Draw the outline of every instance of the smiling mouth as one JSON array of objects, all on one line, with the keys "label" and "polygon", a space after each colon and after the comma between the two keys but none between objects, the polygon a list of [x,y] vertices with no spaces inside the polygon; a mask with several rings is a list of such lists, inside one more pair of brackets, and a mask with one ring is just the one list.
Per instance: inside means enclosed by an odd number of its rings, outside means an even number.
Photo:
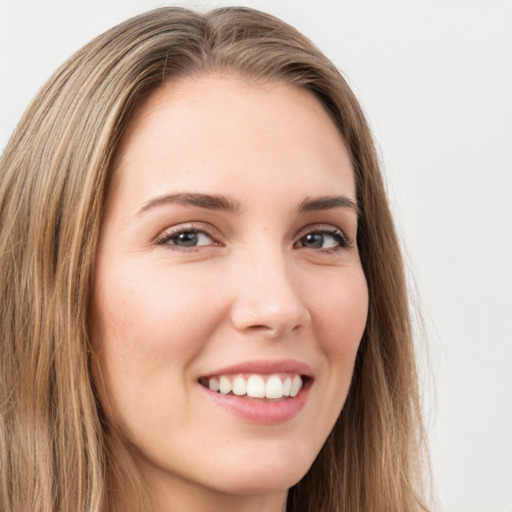
[{"label": "smiling mouth", "polygon": [[224,395],[233,395],[245,398],[249,398],[273,400],[280,400],[294,398],[298,394],[308,377],[296,373],[256,374],[251,374],[221,375],[210,377],[203,377],[198,380],[200,384],[211,391]]}]

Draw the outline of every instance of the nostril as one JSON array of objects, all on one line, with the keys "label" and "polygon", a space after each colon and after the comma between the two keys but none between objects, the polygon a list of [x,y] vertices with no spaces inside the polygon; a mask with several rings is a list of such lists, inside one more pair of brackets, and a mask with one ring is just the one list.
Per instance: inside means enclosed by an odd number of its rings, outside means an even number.
[{"label": "nostril", "polygon": [[252,325],[248,327],[252,330],[267,330],[272,329],[271,327],[266,325],[261,324],[259,325]]}]

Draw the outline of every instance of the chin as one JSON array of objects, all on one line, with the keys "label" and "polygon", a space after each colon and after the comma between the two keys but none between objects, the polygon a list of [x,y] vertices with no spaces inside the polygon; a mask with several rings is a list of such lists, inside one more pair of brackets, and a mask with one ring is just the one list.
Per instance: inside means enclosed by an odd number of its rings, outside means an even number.
[{"label": "chin", "polygon": [[314,460],[310,457],[298,458],[297,449],[294,453],[276,453],[262,460],[261,456],[239,462],[235,465],[231,464],[223,470],[219,471],[222,480],[213,485],[221,488],[224,492],[234,495],[250,495],[263,494],[284,491],[289,489],[301,480],[309,470]]}]

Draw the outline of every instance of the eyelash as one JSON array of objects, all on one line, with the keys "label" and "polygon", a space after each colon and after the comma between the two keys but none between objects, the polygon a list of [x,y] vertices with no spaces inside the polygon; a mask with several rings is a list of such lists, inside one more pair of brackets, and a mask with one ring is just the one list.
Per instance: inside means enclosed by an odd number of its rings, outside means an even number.
[{"label": "eyelash", "polygon": [[[182,234],[188,233],[195,234],[205,234],[211,239],[215,242],[215,238],[214,235],[204,228],[199,228],[192,225],[182,225],[175,228],[172,228],[163,233],[156,241],[156,245],[166,245],[170,248],[174,250],[193,250],[197,248],[197,246],[193,246],[189,248],[185,247],[181,247],[176,244],[169,243],[172,239],[177,237]],[[221,244],[215,243],[212,245],[219,245]]]},{"label": "eyelash", "polygon": [[309,235],[318,234],[329,237],[335,240],[338,243],[334,247],[317,249],[323,253],[327,254],[339,252],[351,247],[352,243],[342,230],[338,228],[321,225],[316,225],[308,227],[306,232],[303,232],[294,245],[295,245]]},{"label": "eyelash", "polygon": [[[321,225],[316,225],[307,227],[307,231],[303,232],[294,244],[294,248],[301,240],[303,240],[309,235],[318,234],[330,237],[336,241],[338,245],[328,248],[319,248],[318,251],[326,254],[338,252],[346,249],[352,247],[352,241],[340,229],[332,227],[328,227]],[[165,245],[173,250],[194,250],[201,246],[182,247],[174,243],[168,243],[174,238],[186,233],[195,234],[206,234],[214,243],[210,245],[221,245],[215,241],[214,235],[204,228],[199,228],[193,225],[183,225],[164,232],[156,241],[156,245]],[[301,247],[308,248],[303,245]]]}]

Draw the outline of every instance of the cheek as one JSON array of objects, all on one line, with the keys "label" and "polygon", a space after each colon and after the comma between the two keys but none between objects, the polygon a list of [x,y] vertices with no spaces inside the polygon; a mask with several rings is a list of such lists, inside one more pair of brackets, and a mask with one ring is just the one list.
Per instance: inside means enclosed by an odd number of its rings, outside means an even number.
[{"label": "cheek", "polygon": [[208,324],[206,312],[208,307],[203,287],[198,283],[191,283],[186,273],[174,272],[164,269],[160,272],[153,270],[135,270],[131,267],[128,272],[120,268],[115,271],[103,272],[109,278],[102,280],[100,271],[94,298],[93,331],[103,350],[113,346],[119,351],[128,354],[163,357],[193,351],[201,339],[200,333]]},{"label": "cheek", "polygon": [[368,295],[367,284],[362,269],[355,269],[354,271],[348,272],[338,279],[331,279],[326,285],[323,293],[316,293],[314,303],[312,317],[315,329],[320,333],[318,337],[321,341],[324,352],[334,360],[354,360],[366,325],[368,310]]},{"label": "cheek", "polygon": [[323,353],[323,363],[320,375],[321,386],[323,390],[321,399],[322,403],[321,410],[318,416],[318,423],[324,424],[323,439],[329,434],[345,403],[352,380],[355,362],[360,344],[366,325],[368,310],[368,293],[366,280],[361,268],[353,271],[344,273],[336,279],[331,279],[325,289],[325,293],[317,296],[314,312],[312,319],[319,350]]},{"label": "cheek", "polygon": [[92,326],[93,340],[98,361],[95,372],[95,380],[100,384],[101,394],[109,403],[109,408],[119,410],[138,400],[146,406],[156,397],[168,394],[170,389],[178,389],[187,378],[187,367],[202,350],[219,316],[214,309],[214,302],[206,300],[207,295],[200,284],[191,282],[186,272],[171,272],[169,268],[139,269],[133,271],[133,266],[128,270],[120,266],[116,268],[98,269],[93,305]]},{"label": "cheek", "polygon": [[309,293],[312,328],[317,350],[321,355],[316,387],[312,387],[313,398],[318,404],[310,430],[310,439],[317,443],[311,442],[309,456],[315,458],[332,429],[344,406],[352,380],[355,362],[359,347],[366,325],[368,309],[368,297],[367,284],[362,269],[354,268],[353,270],[345,269],[338,270],[322,281],[317,281],[317,285],[322,284],[323,286],[310,287]]}]

